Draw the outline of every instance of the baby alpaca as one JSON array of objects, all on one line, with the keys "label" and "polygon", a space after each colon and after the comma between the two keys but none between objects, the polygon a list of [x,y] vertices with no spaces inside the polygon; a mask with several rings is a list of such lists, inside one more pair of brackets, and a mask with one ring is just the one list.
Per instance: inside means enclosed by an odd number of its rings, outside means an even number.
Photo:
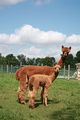
[{"label": "baby alpaca", "polygon": [[47,75],[37,74],[31,76],[29,80],[29,106],[30,108],[34,108],[35,106],[35,95],[39,88],[40,87],[42,87],[41,96],[41,100],[44,105],[47,106],[48,91],[48,89],[51,85],[52,83],[56,78],[58,74],[61,67],[60,68],[60,64],[59,66],[58,64],[54,66],[54,71],[51,75]]}]

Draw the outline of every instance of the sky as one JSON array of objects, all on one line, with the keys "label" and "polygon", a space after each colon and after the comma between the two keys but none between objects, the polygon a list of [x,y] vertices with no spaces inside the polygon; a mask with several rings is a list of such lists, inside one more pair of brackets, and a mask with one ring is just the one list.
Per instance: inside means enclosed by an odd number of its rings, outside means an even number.
[{"label": "sky", "polygon": [[63,45],[67,47],[70,47],[71,45],[71,54],[76,55],[76,52],[80,50],[80,0],[0,0],[0,54],[1,52],[3,56],[5,56],[9,54],[13,54],[16,56],[22,54],[26,55],[26,57],[31,57],[29,58],[38,57],[45,57],[47,56],[52,57],[59,58],[59,57],[61,53],[61,46]]}]

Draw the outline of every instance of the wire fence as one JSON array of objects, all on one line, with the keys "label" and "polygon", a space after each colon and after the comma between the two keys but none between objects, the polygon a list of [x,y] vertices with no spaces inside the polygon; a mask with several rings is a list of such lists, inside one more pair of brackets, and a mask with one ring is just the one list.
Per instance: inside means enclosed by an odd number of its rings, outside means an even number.
[{"label": "wire fence", "polygon": [[[58,78],[66,78],[64,79],[76,78],[76,73],[77,73],[76,69],[70,67],[70,65],[68,65],[68,69],[67,70],[65,66],[61,69],[59,73]],[[0,72],[14,73],[17,72],[15,71],[21,67],[17,65],[18,66],[8,65],[0,65]]]},{"label": "wire fence", "polygon": [[15,71],[21,67],[17,65],[18,66],[8,65],[0,65],[0,72],[5,72],[9,73],[9,72],[14,73],[17,72]]},{"label": "wire fence", "polygon": [[70,66],[69,64],[67,70],[64,65],[64,68],[61,69],[59,73],[58,78],[63,78],[67,79],[76,78],[77,77],[77,73],[76,69],[70,67]]}]

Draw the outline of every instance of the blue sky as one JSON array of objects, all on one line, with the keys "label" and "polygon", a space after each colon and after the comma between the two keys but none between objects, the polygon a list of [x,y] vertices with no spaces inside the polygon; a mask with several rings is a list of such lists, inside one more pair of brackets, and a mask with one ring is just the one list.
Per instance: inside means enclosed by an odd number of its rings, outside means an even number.
[{"label": "blue sky", "polygon": [[16,55],[20,54],[24,54],[28,57],[36,57],[41,56],[39,57],[49,56],[53,56],[57,58],[58,58],[61,53],[61,47],[62,43],[64,46],[72,46],[72,53],[75,54],[76,54],[77,51],[80,50],[80,0],[2,0],[4,1],[0,1],[0,52],[4,55],[6,55],[12,53]]}]

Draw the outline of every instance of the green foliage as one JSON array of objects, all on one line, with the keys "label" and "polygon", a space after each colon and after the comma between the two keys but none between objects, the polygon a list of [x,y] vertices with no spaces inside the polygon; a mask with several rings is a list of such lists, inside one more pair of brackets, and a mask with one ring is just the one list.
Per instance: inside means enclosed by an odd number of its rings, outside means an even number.
[{"label": "green foliage", "polygon": [[80,62],[80,52],[79,50],[76,54],[76,59],[79,64]]},{"label": "green foliage", "polygon": [[75,57],[71,54],[69,54],[65,61],[65,64],[67,68],[68,66],[69,65],[73,68],[77,67],[76,66],[75,67],[76,63],[80,63],[80,52],[79,50],[76,54],[76,57]]},{"label": "green foliage", "polygon": [[1,64],[5,65],[6,63],[5,57],[1,56],[0,57],[0,64]]},{"label": "green foliage", "polygon": [[53,57],[44,57],[46,58],[42,58],[42,61],[43,65],[52,66],[53,64],[54,62],[55,64],[55,58]]},{"label": "green foliage", "polygon": [[22,53],[21,55],[18,55],[17,57],[20,64],[21,65],[25,65],[26,63],[26,55],[25,57]]},{"label": "green foliage", "polygon": [[44,58],[34,58],[30,59],[32,58],[27,58],[27,63],[25,64],[30,65],[43,65],[52,66],[55,62],[55,58],[53,57],[46,57]]},{"label": "green foliage", "polygon": [[27,58],[26,64],[29,65],[35,65],[36,64],[35,61],[37,59],[33,58]]},{"label": "green foliage", "polygon": [[[12,54],[7,55],[6,57],[2,56],[1,52],[0,55],[0,64],[7,65],[5,64],[12,65],[44,65],[51,66],[56,63],[56,61],[54,57],[49,57],[41,58],[37,57],[39,58],[26,58],[26,56],[25,56],[22,54],[21,54],[16,57]],[[73,68],[75,68],[75,64],[78,63],[80,63],[80,51],[77,51],[75,58],[72,54],[69,54],[65,61],[66,69],[68,66],[69,65]]]},{"label": "green foliage", "polygon": [[36,96],[36,108],[32,110],[28,108],[28,99],[27,95],[28,93],[26,91],[26,105],[22,105],[17,102],[17,90],[19,83],[15,78],[15,75],[10,73],[0,73],[0,120],[80,120],[80,81],[74,80],[67,80],[59,79],[55,80],[49,90],[48,106],[46,107],[41,104],[40,97],[40,92],[39,90]]},{"label": "green foliage", "polygon": [[71,67],[74,67],[75,63],[74,65],[74,58],[72,54],[69,54],[66,59],[65,62],[66,67],[68,67],[69,64]]},{"label": "green foliage", "polygon": [[5,57],[6,64],[11,65],[15,65],[19,64],[18,60],[16,58],[13,54],[10,54]]}]

